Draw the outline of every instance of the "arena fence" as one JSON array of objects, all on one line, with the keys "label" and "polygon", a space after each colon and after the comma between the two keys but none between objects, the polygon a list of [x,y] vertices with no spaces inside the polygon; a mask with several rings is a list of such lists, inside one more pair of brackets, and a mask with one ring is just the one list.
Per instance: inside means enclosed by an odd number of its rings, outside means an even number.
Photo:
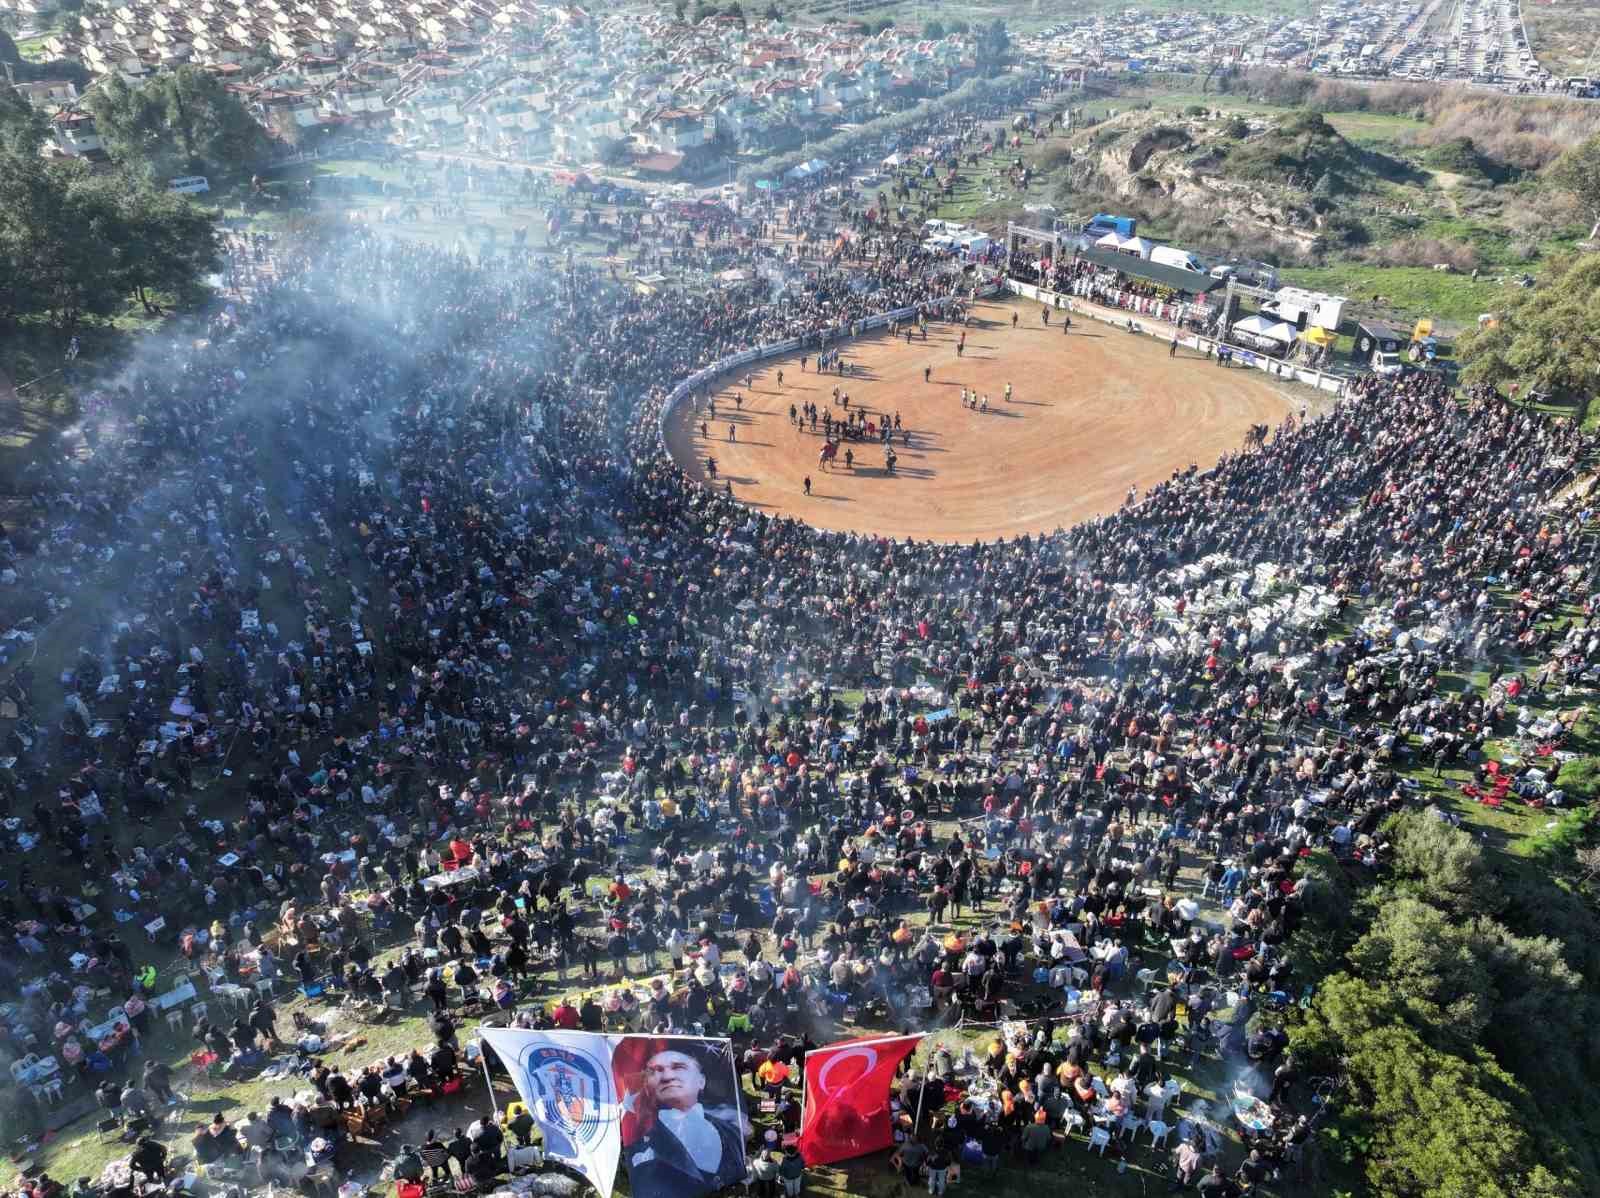
[{"label": "arena fence", "polygon": [[[1057,293],[1015,279],[1007,279],[1005,285],[1011,292],[1059,308],[1065,308],[1067,300],[1076,300],[1072,314],[1092,318],[1125,330],[1129,320],[1133,321],[1138,332],[1170,342],[1174,329],[1170,324],[1153,322],[1147,317],[1114,309],[1102,309],[1068,293]],[[1282,361],[1228,344],[1235,363],[1256,368],[1276,377],[1306,384],[1335,395],[1343,395],[1347,377]],[[1179,345],[1208,354],[1224,343],[1195,334],[1178,331]]]}]

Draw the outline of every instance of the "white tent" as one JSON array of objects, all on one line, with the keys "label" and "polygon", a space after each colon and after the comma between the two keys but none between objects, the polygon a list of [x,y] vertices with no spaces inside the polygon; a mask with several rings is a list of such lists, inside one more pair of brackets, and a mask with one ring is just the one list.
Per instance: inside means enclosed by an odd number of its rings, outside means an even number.
[{"label": "white tent", "polygon": [[902,155],[896,152],[883,159],[880,165],[886,169],[894,169],[899,167],[904,161]]},{"label": "white tent", "polygon": [[1156,244],[1151,241],[1141,237],[1134,236],[1121,240],[1118,244],[1117,248],[1119,252],[1144,259],[1148,259]]},{"label": "white tent", "polygon": [[1105,234],[1094,243],[1097,247],[1101,247],[1116,250],[1120,248],[1122,240],[1118,234],[1113,231]]},{"label": "white tent", "polygon": [[1280,322],[1274,322],[1260,315],[1253,315],[1231,325],[1231,331],[1286,344],[1294,339],[1295,333],[1293,326]]}]

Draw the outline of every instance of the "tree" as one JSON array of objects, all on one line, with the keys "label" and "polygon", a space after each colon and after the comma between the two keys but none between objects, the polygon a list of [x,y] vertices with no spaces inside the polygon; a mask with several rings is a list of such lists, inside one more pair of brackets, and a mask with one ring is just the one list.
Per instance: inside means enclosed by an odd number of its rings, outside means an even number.
[{"label": "tree", "polygon": [[246,173],[271,145],[265,131],[216,76],[185,66],[134,88],[115,73],[89,95],[88,105],[108,154],[117,164],[151,179],[164,180],[177,175],[196,173],[222,175]]},{"label": "tree", "polygon": [[1339,973],[1325,981],[1304,1021],[1290,1028],[1295,1053],[1327,1067],[1342,1061],[1354,1093],[1346,1118],[1368,1145],[1362,1155],[1371,1192],[1379,1198],[1487,1198],[1506,1193],[1572,1197],[1582,1190],[1544,1135],[1536,1135],[1527,1114],[1536,1114],[1519,1084],[1486,1054],[1469,1049],[1462,1055],[1440,1049],[1400,1016],[1391,989]]},{"label": "tree", "polygon": [[1516,382],[1525,391],[1536,388],[1562,399],[1587,400],[1600,382],[1600,261],[1600,253],[1554,261],[1534,288],[1515,292],[1493,322],[1470,332],[1461,340],[1458,351],[1465,364],[1464,381],[1497,384]]},{"label": "tree", "polygon": [[769,21],[781,21],[783,17],[782,11],[775,0],[771,0],[766,9],[764,15],[765,19]]},{"label": "tree", "polygon": [[1461,917],[1498,910],[1503,897],[1495,874],[1478,841],[1469,834],[1437,818],[1426,815],[1407,814],[1387,821],[1383,828],[1392,845],[1395,888]]},{"label": "tree", "polygon": [[48,133],[48,128],[43,117],[13,87],[0,87],[0,151],[10,151],[22,155],[37,155]]},{"label": "tree", "polygon": [[731,16],[737,19],[742,26],[746,24],[746,19],[742,4],[737,0],[736,0],[723,9],[723,15]]},{"label": "tree", "polygon": [[31,313],[47,314],[58,327],[70,329],[86,317],[112,313],[125,293],[118,283],[115,207],[77,186],[91,177],[86,165],[76,160],[56,161],[12,155],[0,163],[0,268],[0,275],[10,276],[0,286],[0,310],[10,317]]},{"label": "tree", "polygon": [[1596,135],[1562,155],[1551,167],[1547,173],[1548,180],[1556,187],[1572,194],[1588,214],[1592,222],[1588,238],[1593,239],[1600,235],[1600,135]]},{"label": "tree", "polygon": [[673,5],[673,9],[675,18],[679,23],[684,22],[688,7],[687,0],[674,0]]},{"label": "tree", "polygon": [[183,196],[157,186],[140,186],[135,179],[100,178],[95,183],[111,188],[121,226],[118,235],[123,247],[122,268],[119,279],[125,293],[132,292],[150,315],[158,311],[150,292],[164,292],[181,297],[195,289],[204,276],[218,270],[221,259],[215,216]]},{"label": "tree", "polygon": [[205,274],[216,269],[219,257],[214,217],[185,198],[142,179],[122,174],[96,174],[80,161],[47,160],[36,154],[0,153],[0,321],[32,314],[47,316],[61,329],[69,329],[89,318],[114,314],[132,292],[153,312],[152,289],[182,295],[196,287]]},{"label": "tree", "polygon": [[997,17],[981,30],[978,36],[977,55],[979,60],[994,69],[1003,64],[1009,45],[1009,36],[1003,19]]},{"label": "tree", "polygon": [[1348,959],[1364,978],[1382,985],[1411,1022],[1424,1029],[1459,1040],[1458,1048],[1470,1048],[1491,1018],[1491,983],[1487,972],[1475,954],[1468,929],[1450,920],[1442,911],[1416,899],[1401,899],[1384,904],[1366,935],[1353,948]]},{"label": "tree", "polygon": [[936,41],[941,40],[948,34],[944,25],[938,18],[932,18],[925,23],[923,30],[924,39]]}]

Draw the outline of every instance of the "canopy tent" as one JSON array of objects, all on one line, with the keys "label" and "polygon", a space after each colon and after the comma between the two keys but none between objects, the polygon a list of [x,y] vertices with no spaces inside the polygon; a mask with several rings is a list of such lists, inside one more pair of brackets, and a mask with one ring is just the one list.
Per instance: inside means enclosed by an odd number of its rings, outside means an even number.
[{"label": "canopy tent", "polygon": [[1109,249],[1114,251],[1119,249],[1122,243],[1122,239],[1115,231],[1106,233],[1093,244],[1097,247]]},{"label": "canopy tent", "polygon": [[882,160],[880,165],[885,169],[895,169],[902,165],[904,158],[900,153],[896,152],[891,154]]},{"label": "canopy tent", "polygon": [[1296,331],[1291,325],[1281,322],[1274,322],[1260,315],[1253,315],[1235,323],[1231,328],[1232,332],[1239,333],[1287,344],[1294,339]]},{"label": "canopy tent", "polygon": [[1300,334],[1300,339],[1318,346],[1325,346],[1330,344],[1337,338],[1334,333],[1316,326],[1310,326]]},{"label": "canopy tent", "polygon": [[1122,240],[1118,245],[1119,252],[1147,259],[1155,247],[1155,243],[1146,238],[1131,236]]}]

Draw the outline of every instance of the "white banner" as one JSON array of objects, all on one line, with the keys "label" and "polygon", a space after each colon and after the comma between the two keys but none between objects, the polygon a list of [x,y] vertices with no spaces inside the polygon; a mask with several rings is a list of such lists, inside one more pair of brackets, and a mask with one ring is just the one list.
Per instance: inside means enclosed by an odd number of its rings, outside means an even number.
[{"label": "white banner", "polygon": [[546,1155],[573,1167],[592,1183],[602,1198],[610,1198],[620,1157],[621,1117],[612,1070],[612,1047],[607,1037],[593,1033],[482,1028],[479,1035],[502,1059],[524,1103],[543,1132]]}]

